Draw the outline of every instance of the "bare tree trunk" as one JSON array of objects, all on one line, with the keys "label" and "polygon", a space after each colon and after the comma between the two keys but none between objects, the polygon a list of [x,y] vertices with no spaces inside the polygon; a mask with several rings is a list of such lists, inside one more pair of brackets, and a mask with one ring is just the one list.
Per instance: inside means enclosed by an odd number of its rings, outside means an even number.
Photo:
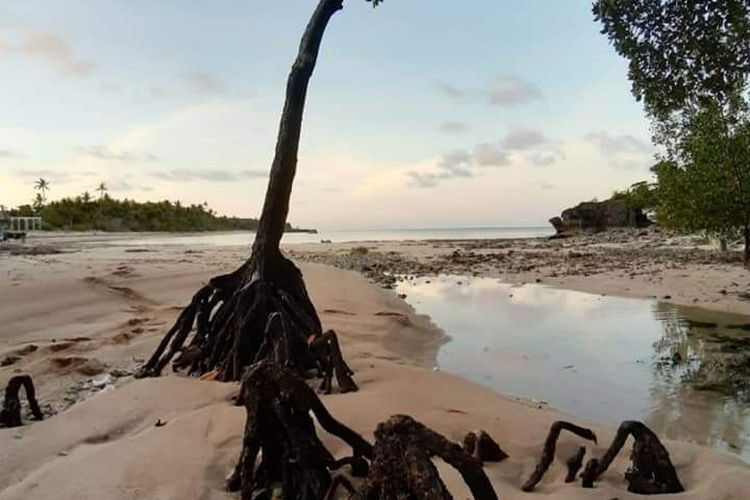
[{"label": "bare tree trunk", "polygon": [[[250,258],[234,272],[213,278],[208,285],[199,290],[168,332],[152,356],[139,372],[139,376],[157,376],[174,356],[173,369],[183,368],[194,374],[214,372],[219,380],[239,380],[245,368],[255,362],[269,358],[283,362],[301,374],[316,368],[319,374],[336,372],[342,391],[356,390],[351,371],[343,360],[333,331],[324,336],[320,321],[309,297],[299,269],[281,254],[279,247],[285,228],[294,178],[305,103],[309,82],[314,70],[324,32],[332,16],[343,7],[343,0],[320,0],[307,26],[301,41],[298,54],[288,78],[285,104],[280,122],[275,154],[270,173],[264,204]],[[189,344],[185,346],[194,326],[196,331]],[[326,393],[331,390],[329,381],[325,386]]]},{"label": "bare tree trunk", "polygon": [[285,104],[280,122],[275,155],[271,169],[263,208],[253,248],[253,254],[258,259],[256,263],[262,275],[264,265],[263,257],[278,253],[279,246],[286,224],[293,182],[296,172],[298,149],[308,85],[314,70],[324,32],[332,16],[343,7],[343,0],[321,0],[312,16],[301,41],[299,53],[292,67],[287,83]]}]

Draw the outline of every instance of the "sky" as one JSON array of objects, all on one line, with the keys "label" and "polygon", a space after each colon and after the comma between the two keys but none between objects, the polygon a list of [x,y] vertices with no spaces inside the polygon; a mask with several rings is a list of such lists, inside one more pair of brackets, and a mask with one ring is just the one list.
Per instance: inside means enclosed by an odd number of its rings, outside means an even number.
[{"label": "sky", "polygon": [[[345,8],[334,16],[327,31],[309,91],[289,219],[294,225],[326,229],[538,226],[578,201],[607,198],[613,191],[649,177],[654,152],[643,108],[630,94],[626,62],[615,53],[591,17],[591,0],[387,0],[376,9],[363,0],[344,0]],[[10,206],[31,202],[34,182],[40,176],[50,181],[49,198],[79,195],[105,182],[112,197],[208,204],[224,215],[259,216],[273,153],[288,72],[315,0],[5,0],[0,8],[0,204]]]}]

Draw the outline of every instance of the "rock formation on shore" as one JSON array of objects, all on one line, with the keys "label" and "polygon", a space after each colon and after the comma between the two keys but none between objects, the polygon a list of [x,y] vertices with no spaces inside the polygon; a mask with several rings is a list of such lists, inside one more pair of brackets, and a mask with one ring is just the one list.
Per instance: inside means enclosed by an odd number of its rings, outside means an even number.
[{"label": "rock formation on shore", "polygon": [[609,228],[624,227],[645,227],[649,225],[650,221],[640,208],[634,208],[630,206],[623,200],[609,200],[599,202],[595,201],[583,202],[574,207],[564,210],[560,216],[549,220],[555,229],[558,236],[579,231],[601,231]]}]

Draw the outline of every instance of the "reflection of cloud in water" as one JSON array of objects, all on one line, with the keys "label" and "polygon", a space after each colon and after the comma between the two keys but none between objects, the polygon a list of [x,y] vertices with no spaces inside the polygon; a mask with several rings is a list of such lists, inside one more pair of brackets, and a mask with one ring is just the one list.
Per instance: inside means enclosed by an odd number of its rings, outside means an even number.
[{"label": "reflection of cloud in water", "polygon": [[685,310],[651,301],[600,296],[536,285],[511,286],[491,279],[444,276],[399,284],[399,291],[405,293],[418,312],[427,314],[453,338],[440,352],[438,361],[442,368],[504,393],[543,399],[562,410],[581,417],[614,425],[626,418],[643,419],[658,432],[668,437],[703,443],[737,452],[736,446],[750,459],[750,444],[746,447],[744,429],[750,425],[750,411],[745,403],[709,392],[697,392],[683,380],[694,366],[688,363],[673,367],[657,363],[658,359],[678,352],[685,359],[705,357],[707,332],[685,327]]}]

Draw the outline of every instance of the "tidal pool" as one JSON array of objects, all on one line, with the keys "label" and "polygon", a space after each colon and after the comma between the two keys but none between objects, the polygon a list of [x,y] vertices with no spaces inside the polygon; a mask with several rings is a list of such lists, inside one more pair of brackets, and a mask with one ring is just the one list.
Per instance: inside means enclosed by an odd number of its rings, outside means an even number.
[{"label": "tidal pool", "polygon": [[655,301],[602,296],[535,285],[512,286],[492,279],[442,276],[401,281],[396,288],[419,313],[426,314],[451,338],[440,350],[437,361],[440,368],[488,387],[500,393],[535,399],[572,415],[611,426],[627,419],[642,420],[661,436],[711,446],[716,449],[740,455],[746,461],[750,461],[750,397],[731,386],[709,388],[695,375],[701,373],[701,366],[717,353],[727,351],[724,345],[728,340],[732,352],[750,348],[749,318],[675,306]]}]

